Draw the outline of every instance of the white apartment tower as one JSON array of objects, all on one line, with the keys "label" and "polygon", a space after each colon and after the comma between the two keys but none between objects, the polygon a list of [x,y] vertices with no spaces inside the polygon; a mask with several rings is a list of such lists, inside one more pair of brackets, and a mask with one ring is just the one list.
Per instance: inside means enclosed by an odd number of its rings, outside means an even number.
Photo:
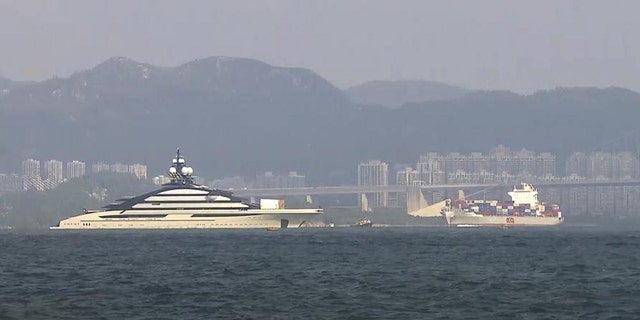
[{"label": "white apartment tower", "polygon": [[67,179],[70,179],[83,176],[85,175],[85,171],[86,167],[85,163],[80,161],[75,160],[71,162],[68,162],[66,166],[67,172]]},{"label": "white apartment tower", "polygon": [[110,166],[109,165],[105,163],[100,162],[98,163],[92,164],[92,173],[107,172],[111,171],[110,170]]},{"label": "white apartment tower", "polygon": [[24,190],[34,189],[39,190],[44,190],[44,186],[42,182],[40,171],[40,161],[32,159],[27,159],[22,162],[23,186]]},{"label": "white apartment tower", "polygon": [[[367,162],[363,162],[358,165],[358,186],[388,186],[388,164],[379,160],[370,160]],[[388,192],[380,192],[378,193],[367,194],[366,197],[368,200],[368,208],[379,207],[388,207]],[[362,199],[360,196],[359,201],[360,206],[362,207]]]},{"label": "white apartment tower", "polygon": [[44,185],[45,189],[50,189],[55,187],[62,183],[64,177],[63,172],[63,165],[62,161],[54,160],[49,160],[44,163]]},{"label": "white apartment tower", "polygon": [[129,173],[133,173],[138,179],[146,179],[147,177],[147,167],[146,165],[138,164],[132,164],[134,165],[129,165]]},{"label": "white apartment tower", "polygon": [[111,172],[120,173],[128,173],[129,171],[129,166],[125,164],[120,163],[110,164],[110,170]]}]

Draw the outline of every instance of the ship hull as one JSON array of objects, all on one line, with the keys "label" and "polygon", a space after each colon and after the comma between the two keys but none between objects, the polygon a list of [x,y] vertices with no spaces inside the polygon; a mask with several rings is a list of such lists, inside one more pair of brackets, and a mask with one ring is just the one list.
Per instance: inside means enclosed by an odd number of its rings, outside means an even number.
[{"label": "ship hull", "polygon": [[[146,212],[147,217],[130,212],[123,214],[112,211],[104,211],[80,215],[63,220],[56,226],[49,229],[240,229],[263,228],[294,228],[303,227],[306,222],[311,222],[322,213],[322,209],[289,209],[269,210],[257,209],[255,210],[245,210],[241,212],[219,212],[209,217],[197,217],[198,213],[185,211],[168,214],[163,217],[157,214]],[[119,213],[123,218],[104,218],[104,216],[116,217]]]},{"label": "ship hull", "polygon": [[562,223],[563,219],[562,217],[542,216],[515,216],[493,215],[469,214],[452,214],[445,214],[445,218],[449,226],[514,226],[533,227],[556,226]]}]

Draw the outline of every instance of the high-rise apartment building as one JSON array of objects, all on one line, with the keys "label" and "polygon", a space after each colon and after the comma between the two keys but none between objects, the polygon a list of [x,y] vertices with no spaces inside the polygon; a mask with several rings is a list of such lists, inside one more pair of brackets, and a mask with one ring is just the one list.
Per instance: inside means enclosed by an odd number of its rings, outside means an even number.
[{"label": "high-rise apartment building", "polygon": [[120,163],[110,164],[110,170],[111,172],[120,173],[128,173],[129,171],[129,166],[125,164]]},{"label": "high-rise apartment building", "polygon": [[256,188],[276,188],[277,186],[276,176],[272,171],[268,171],[261,175],[257,175],[256,178]]},{"label": "high-rise apartment building", "polygon": [[247,188],[248,186],[243,177],[237,176],[232,177],[226,177],[222,179],[218,179],[211,181],[210,186],[216,189],[240,189]]},{"label": "high-rise apartment building", "polygon": [[616,179],[635,179],[638,175],[638,160],[632,153],[628,152],[622,152],[617,155],[614,171],[616,173],[614,177]]},{"label": "high-rise apartment building", "polygon": [[549,153],[537,153],[525,149],[515,152],[500,144],[488,155],[476,152],[470,154],[452,153],[442,155],[435,153],[428,153],[420,157],[416,167],[418,179],[424,183],[429,185],[451,183],[486,183],[503,181],[515,177],[535,177],[548,179],[556,176],[556,157]]},{"label": "high-rise apartment building", "polygon": [[528,150],[523,148],[523,149],[519,151],[514,154],[516,166],[511,173],[513,174],[525,176],[539,176],[537,156],[535,152]]},{"label": "high-rise apartment building", "polygon": [[110,167],[109,165],[105,163],[100,162],[98,163],[92,164],[92,173],[108,172],[110,171]]},{"label": "high-rise apartment building", "polygon": [[446,184],[446,164],[445,157],[436,153],[428,153],[420,157],[416,167],[417,175],[417,184],[425,185],[442,184]]},{"label": "high-rise apartment building", "polygon": [[577,152],[572,154],[566,159],[565,164],[566,170],[565,175],[570,176],[587,177],[588,162],[590,162],[589,156],[581,152]]},{"label": "high-rise apartment building", "polygon": [[469,167],[470,172],[476,173],[481,172],[492,172],[492,158],[490,155],[486,155],[479,152],[474,152],[469,155],[470,162]]},{"label": "high-rise apartment building", "polygon": [[405,168],[397,171],[396,174],[396,184],[399,185],[409,185],[420,184],[417,179],[417,171],[411,168],[412,167],[407,167]]},{"label": "high-rise apartment building", "polygon": [[306,177],[297,173],[296,171],[290,171],[286,176],[275,173],[271,171],[267,171],[262,175],[257,175],[256,178],[255,188],[288,188],[303,187],[307,184],[305,183]]},{"label": "high-rise apartment building", "polygon": [[68,162],[66,165],[67,175],[67,179],[71,179],[79,177],[84,176],[86,172],[86,165],[85,163],[80,161],[75,160],[71,162]]},{"label": "high-rise apartment building", "polygon": [[[388,186],[388,164],[379,160],[370,160],[367,162],[363,162],[358,165],[358,186]],[[366,196],[369,208],[380,207],[388,207],[388,192],[380,192],[368,194]],[[363,207],[362,200],[363,199],[359,198],[359,203],[361,207]]]},{"label": "high-rise apartment building", "polygon": [[129,173],[133,173],[138,179],[146,179],[147,177],[147,167],[146,165],[138,164],[132,164],[134,165],[130,165],[128,169]]},{"label": "high-rise apartment building", "polygon": [[588,164],[587,171],[590,178],[597,179],[607,179],[613,176],[614,158],[612,154],[604,152],[595,152],[590,155],[590,160]]},{"label": "high-rise apartment building", "polygon": [[547,152],[542,152],[537,157],[537,164],[536,175],[539,177],[553,177],[557,175],[557,169],[556,156],[552,154]]},{"label": "high-rise apartment building", "polygon": [[43,181],[45,189],[49,189],[54,188],[63,182],[64,177],[63,170],[63,165],[62,161],[54,160],[49,160],[44,163],[44,181]]},{"label": "high-rise apartment building", "polygon": [[40,170],[40,161],[32,159],[27,159],[22,162],[23,186],[24,190],[28,190],[32,189],[39,190],[44,190],[44,184],[43,186]]},{"label": "high-rise apartment building", "polygon": [[306,176],[298,174],[296,171],[290,171],[288,175],[285,178],[287,187],[290,188],[304,187],[306,183],[305,180],[306,180]]},{"label": "high-rise apartment building", "polygon": [[593,152],[589,154],[579,153],[574,153],[567,158],[566,163],[566,176],[572,176],[581,177],[589,179],[636,179],[640,173],[638,167],[640,164],[639,159],[629,152],[614,153],[604,152]]}]

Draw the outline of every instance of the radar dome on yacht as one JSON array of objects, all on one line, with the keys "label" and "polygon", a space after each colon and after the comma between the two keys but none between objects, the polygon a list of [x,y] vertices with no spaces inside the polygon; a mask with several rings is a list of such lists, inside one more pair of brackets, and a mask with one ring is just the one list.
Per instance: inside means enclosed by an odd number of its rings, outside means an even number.
[{"label": "radar dome on yacht", "polygon": [[190,167],[183,167],[181,171],[183,175],[191,175],[193,173],[193,169]]},{"label": "radar dome on yacht", "polygon": [[177,162],[181,163],[185,163],[185,159],[183,158],[181,158],[177,160],[179,161]]},{"label": "radar dome on yacht", "polygon": [[173,164],[177,163],[177,159],[175,157],[172,161]]},{"label": "radar dome on yacht", "polygon": [[170,167],[169,169],[169,173],[174,174],[177,172],[176,168],[174,167]]}]

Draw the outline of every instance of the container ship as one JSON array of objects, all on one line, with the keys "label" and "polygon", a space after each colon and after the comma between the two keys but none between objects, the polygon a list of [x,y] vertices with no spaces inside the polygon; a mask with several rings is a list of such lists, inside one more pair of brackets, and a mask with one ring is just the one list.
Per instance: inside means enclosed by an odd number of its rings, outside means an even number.
[{"label": "container ship", "polygon": [[446,201],[441,213],[449,226],[466,227],[493,226],[501,227],[516,226],[551,226],[558,225],[563,222],[562,213],[558,204],[550,203],[540,202],[538,198],[538,191],[533,185],[526,183],[522,183],[519,185],[514,186],[513,190],[507,193],[511,199],[510,201],[464,200]]}]

